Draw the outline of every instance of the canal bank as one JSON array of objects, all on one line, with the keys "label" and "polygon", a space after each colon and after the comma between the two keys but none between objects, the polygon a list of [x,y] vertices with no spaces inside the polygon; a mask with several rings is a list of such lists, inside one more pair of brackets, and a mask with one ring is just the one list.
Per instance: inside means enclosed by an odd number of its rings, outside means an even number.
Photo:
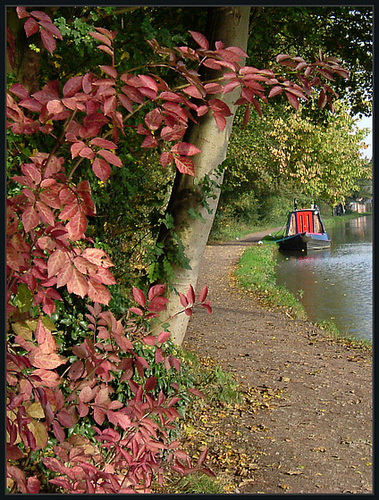
[{"label": "canal bank", "polygon": [[[191,318],[184,345],[199,355],[211,357],[225,369],[233,373],[249,393],[255,394],[263,403],[257,411],[255,406],[241,413],[240,418],[224,423],[225,444],[251,456],[252,467],[241,478],[235,470],[235,493],[329,493],[372,493],[372,356],[371,349],[333,339],[323,330],[308,321],[294,318],[288,313],[263,307],[254,293],[241,290],[234,273],[243,252],[261,239],[268,231],[249,236],[242,240],[208,246],[204,255],[197,290],[208,284],[214,312],[210,315],[200,311]],[[207,437],[211,456],[213,433]]]},{"label": "canal bank", "polygon": [[284,286],[294,294],[305,308],[309,320],[319,323],[326,322],[335,324],[342,335],[362,340],[372,341],[373,328],[372,313],[373,276],[372,271],[372,216],[366,216],[358,218],[343,220],[341,224],[328,229],[332,242],[331,248],[305,254],[294,254],[290,255],[280,252],[276,258],[275,274],[278,285]]},{"label": "canal bank", "polygon": [[260,246],[253,245],[246,249],[237,266],[236,275],[241,286],[255,294],[256,298],[264,306],[285,311],[293,317],[307,319],[327,330],[331,334],[359,343],[372,343],[372,223],[370,215],[350,216],[328,218],[327,228],[332,237],[332,248],[324,251],[290,254],[278,252],[276,244],[264,240]]}]

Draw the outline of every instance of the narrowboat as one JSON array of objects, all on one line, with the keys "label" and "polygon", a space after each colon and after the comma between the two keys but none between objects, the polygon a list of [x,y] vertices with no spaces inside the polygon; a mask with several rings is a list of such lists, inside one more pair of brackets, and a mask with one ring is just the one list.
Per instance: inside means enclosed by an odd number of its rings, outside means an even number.
[{"label": "narrowboat", "polygon": [[294,209],[289,215],[284,237],[276,240],[280,251],[308,251],[331,248],[331,237],[326,231],[324,223],[321,217],[320,211],[317,206],[312,205],[310,209],[304,209],[298,210],[296,204]]}]

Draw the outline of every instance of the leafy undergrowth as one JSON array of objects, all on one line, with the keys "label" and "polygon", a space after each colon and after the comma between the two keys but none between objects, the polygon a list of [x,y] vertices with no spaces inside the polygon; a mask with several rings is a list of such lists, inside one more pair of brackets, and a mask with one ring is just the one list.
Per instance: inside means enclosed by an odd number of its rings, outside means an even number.
[{"label": "leafy undergrowth", "polygon": [[[196,386],[206,397],[202,399],[193,399],[186,411],[186,418],[181,422],[180,431],[183,447],[195,460],[204,450],[208,448],[207,464],[216,475],[216,479],[202,474],[192,474],[183,478],[179,482],[173,477],[168,476],[164,485],[155,489],[155,493],[178,494],[216,494],[235,493],[239,486],[247,481],[253,481],[254,471],[258,468],[257,457],[254,453],[254,449],[248,448],[243,433],[243,428],[240,424],[242,417],[253,417],[258,410],[270,408],[270,400],[274,397],[280,397],[280,394],[270,394],[263,390],[253,389],[247,390],[239,384],[233,374],[226,372],[209,357],[197,357],[192,351],[180,349],[180,354],[184,364],[189,367]],[[250,431],[255,429],[249,426]]]}]

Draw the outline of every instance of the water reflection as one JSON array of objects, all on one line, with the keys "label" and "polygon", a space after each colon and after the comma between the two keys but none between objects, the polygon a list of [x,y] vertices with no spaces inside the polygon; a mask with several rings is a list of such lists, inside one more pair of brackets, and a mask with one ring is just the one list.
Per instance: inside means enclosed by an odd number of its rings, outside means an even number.
[{"label": "water reflection", "polygon": [[348,221],[342,226],[329,230],[332,238],[332,249],[299,255],[278,254],[278,264],[276,270],[279,284],[284,285],[301,300],[311,321],[333,320],[342,332],[347,332],[357,337],[372,340],[372,230],[371,217],[367,216]]}]

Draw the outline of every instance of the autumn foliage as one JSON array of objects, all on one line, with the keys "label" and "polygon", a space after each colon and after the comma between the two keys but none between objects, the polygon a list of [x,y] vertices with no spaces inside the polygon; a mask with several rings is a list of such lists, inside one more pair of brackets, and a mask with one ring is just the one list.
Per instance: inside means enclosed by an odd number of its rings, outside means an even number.
[{"label": "autumn foliage", "polygon": [[[118,319],[106,308],[112,298],[108,286],[115,284],[112,261],[86,234],[89,217],[97,216],[89,180],[75,181],[79,166],[84,162],[101,182],[109,181],[113,167],[123,168],[117,152],[119,140],[129,122],[141,137],[141,148],[159,149],[162,167],[172,164],[183,174],[195,175],[193,156],[201,151],[195,146],[182,140],[190,123],[198,123],[202,116],[211,113],[221,131],[231,113],[221,96],[238,88],[242,92],[236,104],[246,107],[245,122],[249,120],[251,106],[261,113],[261,102],[283,92],[293,106],[312,95],[313,87],[321,87],[320,105],[332,104],[333,91],[322,77],[331,80],[335,72],[345,78],[346,73],[332,57],[311,64],[288,55],[278,56],[278,63],[289,66],[298,77],[298,84],[269,70],[261,70],[239,63],[246,55],[239,47],[226,47],[220,40],[213,51],[204,35],[191,33],[198,47],[164,48],[155,40],[149,42],[158,60],[146,67],[146,74],[118,73],[114,45],[117,33],[101,28],[89,34],[99,42],[99,48],[110,61],[92,73],[70,78],[65,82],[51,81],[32,95],[19,83],[12,85],[7,94],[8,128],[18,136],[41,134],[55,139],[55,146],[50,151],[35,151],[12,179],[17,193],[7,199],[7,467],[8,487],[11,492],[42,493],[40,474],[28,475],[26,466],[37,451],[49,449],[42,461],[57,492],[88,493],[119,493],[150,492],[153,481],[163,481],[168,469],[182,476],[197,470],[212,474],[204,465],[206,450],[194,465],[177,440],[171,440],[170,431],[179,415],[176,406],[181,396],[153,395],[158,383],[156,377],[145,378],[148,361],[136,353],[135,344],[141,341],[155,350],[155,361],[170,369],[180,370],[180,359],[165,354],[165,344],[171,336],[164,327],[151,330],[150,321],[166,308],[165,285],[154,285],[146,294],[135,286],[132,291],[136,306],[131,308],[126,319]],[[63,289],[87,301],[88,331],[85,340],[64,353],[57,339],[57,330],[51,318],[62,298]],[[48,52],[53,55],[60,33],[45,12],[18,7],[17,12],[28,37],[39,33]],[[207,286],[200,294],[198,302],[191,286],[186,297],[181,293],[182,313],[191,315],[196,304],[211,312]],[[186,84],[172,89],[157,72],[162,65],[178,74]],[[120,401],[114,387],[115,380],[128,383],[133,394],[126,404]],[[220,71],[217,81],[203,82],[198,71],[201,66]],[[80,430],[82,421],[92,422],[93,433],[90,437]],[[14,60],[14,39],[8,29],[10,60]],[[142,110],[144,118],[142,123],[134,124],[134,119]],[[136,373],[144,382],[135,381]]]}]

